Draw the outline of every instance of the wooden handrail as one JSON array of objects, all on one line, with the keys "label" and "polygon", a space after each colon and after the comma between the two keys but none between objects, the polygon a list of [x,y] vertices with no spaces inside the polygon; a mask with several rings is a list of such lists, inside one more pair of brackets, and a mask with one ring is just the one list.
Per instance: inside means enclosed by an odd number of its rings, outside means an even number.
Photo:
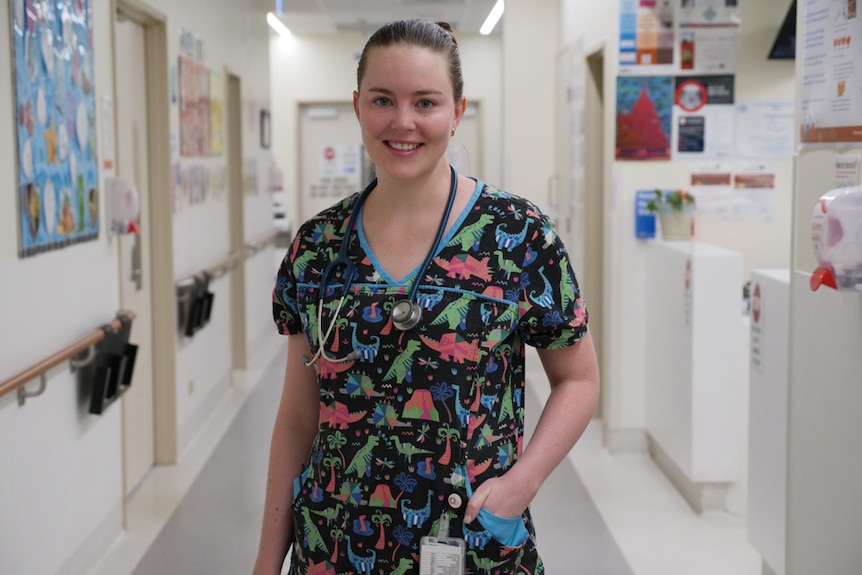
[{"label": "wooden handrail", "polygon": [[246,244],[246,257],[249,257],[255,254],[277,239],[283,232],[281,230],[275,229],[256,242],[251,242]]},{"label": "wooden handrail", "polygon": [[[4,381],[0,382],[0,396],[15,390],[26,383],[41,376],[53,367],[73,358],[103,340],[106,336],[104,328],[98,328],[91,333],[21,372]],[[113,328],[119,330],[123,325],[123,316],[130,321],[135,318],[135,313],[131,311],[124,311],[108,324]]]}]

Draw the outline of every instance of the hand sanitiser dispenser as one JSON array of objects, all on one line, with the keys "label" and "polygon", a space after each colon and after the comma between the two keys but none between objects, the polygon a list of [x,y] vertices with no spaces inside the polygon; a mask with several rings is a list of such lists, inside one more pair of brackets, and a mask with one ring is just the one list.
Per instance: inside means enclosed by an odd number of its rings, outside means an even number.
[{"label": "hand sanitiser dispenser", "polygon": [[818,266],[811,276],[810,285],[812,292],[823,285],[839,290],[847,290],[862,291],[862,186],[833,189],[822,196],[814,207],[812,219],[812,243]]}]

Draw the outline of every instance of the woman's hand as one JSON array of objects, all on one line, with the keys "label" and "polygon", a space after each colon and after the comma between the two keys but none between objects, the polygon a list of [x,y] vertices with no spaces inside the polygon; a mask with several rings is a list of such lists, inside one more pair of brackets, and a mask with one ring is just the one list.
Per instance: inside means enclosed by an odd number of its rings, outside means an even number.
[{"label": "woman's hand", "polygon": [[482,483],[475,491],[467,504],[464,522],[469,523],[477,517],[480,509],[482,508],[499,517],[505,518],[520,517],[527,508],[537,492],[537,488],[531,486],[529,482],[520,480],[514,468],[502,476],[491,478]]}]

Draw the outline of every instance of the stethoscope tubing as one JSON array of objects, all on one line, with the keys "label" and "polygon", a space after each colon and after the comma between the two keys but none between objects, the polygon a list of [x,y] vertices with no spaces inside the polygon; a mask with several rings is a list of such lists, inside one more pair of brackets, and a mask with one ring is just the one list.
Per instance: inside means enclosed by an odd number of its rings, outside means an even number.
[{"label": "stethoscope tubing", "polygon": [[[348,256],[353,233],[361,208],[368,196],[377,184],[377,177],[367,185],[356,199],[337,255],[327,266],[321,275],[317,316],[318,349],[312,358],[302,357],[303,363],[310,368],[320,356],[332,363],[342,363],[360,358],[358,352],[354,351],[342,358],[330,357],[324,349],[341,310],[345,299],[351,287],[356,271],[355,265]],[[419,317],[414,317],[407,327],[398,328],[404,330],[414,327],[421,316],[421,310],[413,307],[418,305],[416,298],[418,288],[442,241],[456,196],[458,177],[454,167],[450,165],[451,183],[447,203],[431,248],[414,279],[407,298],[396,303],[408,302],[411,311],[419,311]],[[343,268],[342,275],[341,295],[329,325],[324,335],[322,327],[322,316],[323,300],[327,293],[329,281],[339,268]]]}]

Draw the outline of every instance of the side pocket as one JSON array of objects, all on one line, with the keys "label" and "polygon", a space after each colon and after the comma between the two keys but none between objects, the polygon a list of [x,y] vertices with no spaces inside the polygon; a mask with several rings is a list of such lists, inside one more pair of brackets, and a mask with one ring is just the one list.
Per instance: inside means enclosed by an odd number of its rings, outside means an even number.
[{"label": "side pocket", "polygon": [[293,480],[293,495],[291,503],[291,507],[295,510],[298,506],[302,489],[306,481],[311,470],[311,466],[305,468],[301,474]]},{"label": "side pocket", "polygon": [[529,533],[525,525],[522,517],[500,517],[483,508],[479,511],[477,519],[482,526],[490,533],[492,537],[500,543],[508,547],[519,547],[523,545],[529,537]]}]

